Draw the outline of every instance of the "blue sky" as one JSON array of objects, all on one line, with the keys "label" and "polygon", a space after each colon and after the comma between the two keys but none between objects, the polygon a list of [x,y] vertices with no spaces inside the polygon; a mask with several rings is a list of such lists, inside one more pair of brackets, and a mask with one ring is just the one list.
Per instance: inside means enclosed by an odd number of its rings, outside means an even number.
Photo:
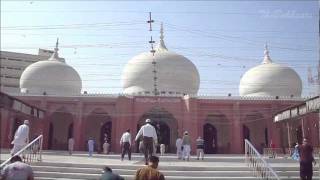
[{"label": "blue sky", "polygon": [[[164,23],[166,45],[169,49],[187,57],[196,65],[199,71],[201,82],[199,94],[214,95],[226,95],[230,93],[238,96],[238,87],[241,76],[250,68],[261,63],[263,57],[264,43],[268,42],[271,58],[278,63],[288,65],[297,71],[304,83],[304,95],[308,95],[311,88],[307,83],[307,68],[312,66],[314,75],[318,61],[318,1],[312,1],[199,1],[119,1],[43,1],[1,1],[1,49],[4,50],[36,54],[39,47],[53,49],[57,36],[60,40],[60,55],[66,59],[67,63],[75,68],[79,73],[83,81],[83,89],[91,93],[109,93],[122,92],[120,79],[124,65],[134,56],[150,49],[148,42],[151,35],[158,41],[160,22]],[[155,22],[153,31],[149,33],[146,21],[151,10]]]}]

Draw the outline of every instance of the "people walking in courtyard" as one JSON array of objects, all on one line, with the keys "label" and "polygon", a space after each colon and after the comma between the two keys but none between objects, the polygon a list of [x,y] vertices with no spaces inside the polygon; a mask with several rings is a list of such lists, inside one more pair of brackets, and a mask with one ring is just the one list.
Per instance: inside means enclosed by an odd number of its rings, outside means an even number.
[{"label": "people walking in courtyard", "polygon": [[24,124],[20,125],[16,131],[14,137],[13,141],[10,143],[13,144],[13,149],[11,150],[11,154],[12,156],[16,154],[18,152],[25,146],[28,144],[29,140],[29,120],[24,120]]},{"label": "people walking in courtyard", "polygon": [[103,169],[103,174],[101,175],[100,180],[124,180],[124,178],[117,174],[113,173],[111,168],[107,166],[106,165]]},{"label": "people walking in courtyard", "polygon": [[176,141],[176,151],[178,159],[181,159],[182,157],[182,146],[183,148],[182,144],[182,140],[180,136],[179,135]]},{"label": "people walking in courtyard", "polygon": [[1,173],[1,179],[6,180],[33,180],[34,178],[33,171],[31,167],[23,162],[20,156],[12,156],[10,160],[10,164],[4,167],[3,171]]},{"label": "people walking in courtyard", "polygon": [[68,147],[69,155],[72,155],[73,154],[74,146],[74,140],[71,136],[68,140]]},{"label": "people walking in courtyard", "polygon": [[315,160],[313,156],[313,147],[309,144],[307,139],[305,137],[303,140],[303,144],[299,146],[300,165],[300,176],[301,180],[312,180],[313,172],[313,161],[315,164]]},{"label": "people walking in courtyard", "polygon": [[121,160],[123,160],[126,153],[127,154],[128,152],[128,157],[130,161],[131,159],[131,138],[130,129],[126,129],[128,130],[124,133],[123,134],[120,140],[121,152],[122,152],[121,155]]},{"label": "people walking in courtyard", "polygon": [[94,140],[91,138],[89,138],[88,143],[88,151],[89,157],[92,157],[92,155],[94,151]]},{"label": "people walking in courtyard", "polygon": [[191,146],[191,142],[190,135],[189,137],[187,130],[186,132],[185,130],[184,135],[182,139],[183,153],[183,160],[187,159],[188,162],[190,158]]},{"label": "people walking in courtyard", "polygon": [[199,156],[203,161],[204,159],[204,141],[201,137],[200,135],[196,140],[197,152],[197,160],[199,160]]},{"label": "people walking in courtyard", "polygon": [[149,161],[148,159],[149,165],[147,166],[137,170],[134,180],[165,180],[165,178],[163,174],[157,170],[159,162],[159,158],[156,156],[150,156]]},{"label": "people walking in courtyard", "polygon": [[144,147],[144,152],[145,162],[146,166],[148,164],[148,160],[150,156],[151,156],[154,151],[153,147],[153,143],[157,144],[157,136],[155,128],[151,125],[151,121],[150,119],[146,119],[146,124],[141,127],[136,136],[135,141],[137,141],[142,135],[142,139]]}]

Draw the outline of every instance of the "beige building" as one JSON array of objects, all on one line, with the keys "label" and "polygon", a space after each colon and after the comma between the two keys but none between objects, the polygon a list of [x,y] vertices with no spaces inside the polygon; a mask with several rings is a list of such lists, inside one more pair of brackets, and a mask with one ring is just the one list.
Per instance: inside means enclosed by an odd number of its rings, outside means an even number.
[{"label": "beige building", "polygon": [[46,60],[52,55],[54,51],[50,50],[40,49],[39,48],[38,55],[36,55],[20,53],[4,51],[0,51],[0,84],[0,89],[2,92],[11,93],[16,93],[20,92],[19,83],[21,74],[25,69],[27,67],[31,64],[39,61]]}]

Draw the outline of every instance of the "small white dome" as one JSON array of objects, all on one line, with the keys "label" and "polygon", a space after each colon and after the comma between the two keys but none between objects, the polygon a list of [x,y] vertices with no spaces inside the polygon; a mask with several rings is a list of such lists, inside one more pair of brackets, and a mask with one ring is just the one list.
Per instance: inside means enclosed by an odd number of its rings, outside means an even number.
[{"label": "small white dome", "polygon": [[75,95],[81,93],[82,83],[81,79],[79,75],[75,69],[68,65],[62,60],[58,56],[58,48],[56,47],[53,55],[47,60],[43,61],[39,61],[28,66],[23,72],[20,79],[20,89],[22,93],[35,94],[61,95]]},{"label": "small white dome", "polygon": [[269,52],[266,45],[265,56],[262,64],[252,68],[245,73],[241,79],[239,89],[240,96],[271,96],[288,97],[292,96],[296,97],[300,97],[302,92],[302,82],[298,74],[294,70],[289,67],[283,66],[272,62],[269,55]]},{"label": "small white dome", "polygon": [[160,43],[153,56],[151,52],[142,53],[132,58],[125,67],[122,76],[122,81],[124,93],[129,94],[154,94],[154,79],[155,75],[153,71],[154,71],[154,67],[152,63],[154,57],[156,64],[156,81],[157,89],[160,94],[197,94],[199,89],[200,79],[198,71],[194,64],[189,60],[185,57],[176,53],[167,50],[163,40],[163,29],[161,29]]}]

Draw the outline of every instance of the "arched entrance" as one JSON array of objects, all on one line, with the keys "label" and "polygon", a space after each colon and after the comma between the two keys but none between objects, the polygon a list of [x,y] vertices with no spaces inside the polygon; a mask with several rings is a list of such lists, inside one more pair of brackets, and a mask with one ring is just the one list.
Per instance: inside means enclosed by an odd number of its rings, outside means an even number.
[{"label": "arched entrance", "polygon": [[204,152],[207,154],[216,154],[218,149],[218,143],[217,132],[216,128],[212,125],[208,123],[207,123],[203,126],[203,130],[204,146]]},{"label": "arched entrance", "polygon": [[[166,146],[166,152],[171,152],[169,153],[175,152],[175,140],[177,139],[178,133],[177,128],[177,123],[175,119],[172,114],[167,111],[163,108],[157,107],[155,107],[143,115],[138,122],[137,127],[137,131],[139,131],[140,127],[145,124],[145,120],[148,119],[146,118],[151,119],[152,123],[156,130],[158,138],[158,144],[165,144]],[[136,152],[138,152],[138,145],[136,148]],[[159,147],[157,147],[157,152],[159,152]]]},{"label": "arched entrance", "polygon": [[73,118],[72,114],[68,112],[65,108],[61,108],[56,111],[49,117],[50,121],[49,130],[49,134],[48,145],[49,149],[56,150],[67,150],[68,146],[68,139],[70,136],[72,132],[70,132],[72,126]]},{"label": "arched entrance", "polygon": [[112,122],[110,121],[106,122],[105,122],[102,126],[100,130],[100,147],[101,151],[103,148],[103,144],[106,140],[110,145],[111,139],[112,133],[111,135],[112,127]]},{"label": "arched entrance", "polygon": [[230,141],[231,143],[230,130],[230,122],[227,117],[223,113],[219,111],[214,111],[216,112],[212,112],[208,115],[207,116],[203,125],[203,137],[206,144],[205,145],[205,150],[204,148],[205,153],[212,154],[223,153],[223,154],[232,152],[231,151],[231,146]]},{"label": "arched entrance", "polygon": [[[91,138],[95,141],[95,151],[102,152],[102,147],[104,142],[105,136],[107,137],[107,141],[111,144],[112,144],[111,139],[112,141],[112,122],[111,118],[108,113],[104,110],[100,108],[97,108],[88,115],[86,119],[85,126],[85,134],[84,138],[85,142],[84,150],[88,149],[87,148],[87,141],[90,137]],[[112,148],[112,146],[109,147]]]}]

